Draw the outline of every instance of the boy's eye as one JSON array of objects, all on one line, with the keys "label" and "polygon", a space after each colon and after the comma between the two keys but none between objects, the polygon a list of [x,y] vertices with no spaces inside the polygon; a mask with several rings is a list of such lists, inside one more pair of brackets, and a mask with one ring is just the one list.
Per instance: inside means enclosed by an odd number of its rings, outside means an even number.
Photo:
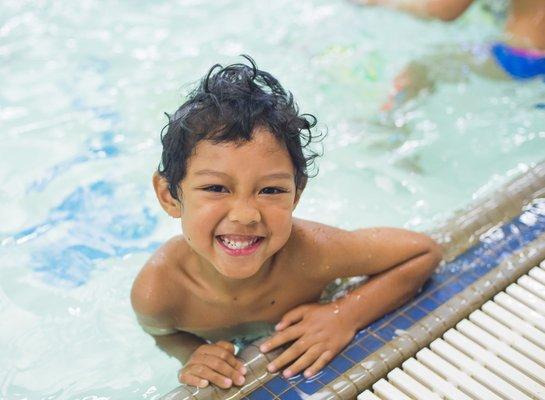
[{"label": "boy's eye", "polygon": [[212,185],[201,188],[205,191],[219,193],[226,193],[227,191],[227,190],[224,186],[220,185]]},{"label": "boy's eye", "polygon": [[287,191],[285,190],[280,188],[274,187],[267,187],[263,189],[262,188],[261,193],[266,194],[277,194],[284,193]]}]

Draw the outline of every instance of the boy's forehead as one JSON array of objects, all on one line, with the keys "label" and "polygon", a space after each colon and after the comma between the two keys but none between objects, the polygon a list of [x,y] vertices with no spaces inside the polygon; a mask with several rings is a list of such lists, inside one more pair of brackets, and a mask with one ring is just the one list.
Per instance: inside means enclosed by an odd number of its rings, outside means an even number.
[{"label": "boy's forehead", "polygon": [[189,162],[197,163],[201,160],[211,159],[213,161],[217,161],[221,158],[260,159],[272,157],[277,158],[286,158],[291,161],[289,154],[284,144],[280,143],[271,133],[266,130],[257,130],[253,133],[251,141],[239,141],[221,142],[217,143],[210,140],[203,140],[199,142],[195,148],[194,154],[190,158]]},{"label": "boy's forehead", "polygon": [[293,180],[296,172],[293,162],[285,144],[279,142],[273,134],[266,130],[259,130],[255,129],[251,141],[225,142],[216,143],[210,140],[203,140],[197,144],[193,155],[187,161],[187,177],[194,177],[210,175],[227,175],[236,179],[251,179],[267,177],[272,177]]}]

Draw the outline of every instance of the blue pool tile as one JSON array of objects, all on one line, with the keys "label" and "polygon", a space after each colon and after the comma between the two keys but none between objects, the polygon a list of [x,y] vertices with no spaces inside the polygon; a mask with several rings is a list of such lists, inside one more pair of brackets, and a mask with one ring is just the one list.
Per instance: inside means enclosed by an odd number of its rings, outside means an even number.
[{"label": "blue pool tile", "polygon": [[507,249],[507,242],[503,240],[501,241],[502,242],[496,243],[494,247],[488,248],[483,252],[479,258],[480,261],[483,261],[488,263],[493,262],[497,262],[497,256],[499,252],[504,251]]},{"label": "blue pool tile", "polygon": [[431,296],[437,303],[441,304],[449,300],[451,296],[450,295],[449,293],[445,291],[440,289],[432,293]]},{"label": "blue pool tile", "polygon": [[418,307],[413,305],[405,310],[404,314],[411,318],[413,321],[417,321],[426,316],[427,314],[425,311]]},{"label": "blue pool tile", "polygon": [[418,306],[426,311],[432,311],[436,309],[439,305],[437,302],[432,299],[428,297],[426,297],[422,299],[417,303]]},{"label": "blue pool tile", "polygon": [[474,274],[480,277],[484,276],[487,273],[496,266],[497,266],[497,259],[492,263],[482,263],[478,265],[476,265],[473,269]]},{"label": "blue pool tile", "polygon": [[513,252],[519,250],[522,246],[522,244],[519,238],[517,237],[510,237],[507,241],[506,249],[511,252]]},{"label": "blue pool tile", "polygon": [[539,234],[543,232],[543,227],[538,224],[533,226],[529,226],[519,222],[516,224],[518,228],[519,227],[521,233],[521,237],[525,243],[528,243],[534,240]]},{"label": "blue pool tile", "polygon": [[[370,335],[369,335],[358,342],[358,344],[364,348],[365,351],[366,349],[365,355],[366,357],[369,353],[370,354],[378,349],[383,346],[384,343],[375,337]],[[359,359],[363,359],[363,357]],[[360,360],[356,360],[354,361],[358,361]]]},{"label": "blue pool tile", "polygon": [[391,340],[395,335],[395,327],[389,325],[379,329],[376,333],[378,336],[386,342]]},{"label": "blue pool tile", "polygon": [[492,243],[481,242],[473,248],[473,252],[476,257],[474,261],[485,259],[489,259],[494,257],[494,251],[498,248],[502,246],[502,241],[496,241]]},{"label": "blue pool tile", "polygon": [[354,365],[354,362],[340,354],[334,358],[329,364],[331,367],[340,373],[344,373],[346,371]]},{"label": "blue pool tile", "polygon": [[506,247],[507,248],[500,249],[497,253],[497,255],[496,264],[500,264],[504,259],[512,255],[513,252]]},{"label": "blue pool tile", "polygon": [[450,291],[451,289],[454,295],[464,290],[465,288],[465,286],[455,280],[455,281],[449,283],[447,286],[449,289]]},{"label": "blue pool tile", "polygon": [[452,274],[448,271],[444,271],[440,273],[438,272],[436,272],[433,274],[431,279],[432,279],[439,284],[440,284],[450,279]]},{"label": "blue pool tile", "polygon": [[[312,394],[314,393],[323,387],[323,384],[316,378],[309,380],[304,380],[300,382],[296,385],[297,388],[306,394]],[[320,376],[320,374],[317,375]]]},{"label": "blue pool tile", "polygon": [[379,319],[375,321],[366,328],[369,330],[376,330],[380,327],[387,324],[396,314],[397,309],[396,311],[394,311],[384,315]]},{"label": "blue pool tile", "polygon": [[320,375],[318,379],[322,384],[326,385],[328,384],[338,377],[340,374],[330,367],[328,366],[322,370]]},{"label": "blue pool tile", "polygon": [[433,297],[437,302],[442,303],[449,300],[457,294],[464,289],[464,286],[458,282],[454,281],[437,290],[439,291],[433,293]]},{"label": "blue pool tile", "polygon": [[291,389],[286,392],[282,394],[281,394],[279,398],[282,400],[303,400],[296,390],[292,389]]},{"label": "blue pool tile", "polygon": [[258,389],[249,394],[248,397],[249,400],[273,400],[274,398],[273,394],[272,394],[267,390],[262,387]]},{"label": "blue pool tile", "polygon": [[290,386],[289,382],[280,375],[278,375],[266,383],[265,386],[268,389],[272,392],[276,394],[278,394],[284,391],[290,387]]},{"label": "blue pool tile", "polygon": [[385,317],[382,317],[371,324],[366,328],[369,330],[375,331],[378,329],[383,325],[386,324],[387,320]]},{"label": "blue pool tile", "polygon": [[403,316],[399,315],[391,321],[391,325],[398,329],[407,329],[414,323],[407,318]]},{"label": "blue pool tile", "polygon": [[472,263],[479,258],[480,254],[484,251],[482,247],[478,245],[476,245],[469,249],[464,253],[458,256],[456,260],[456,261],[468,264]]},{"label": "blue pool tile", "polygon": [[462,271],[465,270],[468,264],[464,260],[456,259],[445,265],[442,274],[449,278],[451,278],[453,275],[458,274]]},{"label": "blue pool tile", "polygon": [[446,285],[442,287],[432,294],[432,298],[437,302],[441,304],[449,300],[463,289],[463,286],[455,282]]},{"label": "blue pool tile", "polygon": [[432,291],[438,287],[442,285],[442,283],[449,277],[445,275],[434,274],[426,281],[421,290],[421,292],[427,292]]},{"label": "blue pool tile", "polygon": [[457,278],[460,283],[464,285],[464,287],[468,287],[470,285],[478,279],[478,275],[473,274],[471,270],[467,270],[458,276]]},{"label": "blue pool tile", "polygon": [[364,358],[370,353],[367,352],[361,347],[357,345],[352,345],[345,349],[342,353],[342,355],[346,357],[355,362],[360,362]]}]

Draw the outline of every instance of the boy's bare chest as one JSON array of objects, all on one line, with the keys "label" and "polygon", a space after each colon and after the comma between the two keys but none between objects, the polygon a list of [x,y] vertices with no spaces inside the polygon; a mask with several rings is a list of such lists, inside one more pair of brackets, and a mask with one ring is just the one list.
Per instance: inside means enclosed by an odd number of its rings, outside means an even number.
[{"label": "boy's bare chest", "polygon": [[304,279],[299,279],[293,275],[286,279],[263,287],[220,295],[198,288],[190,292],[190,296],[183,301],[184,305],[176,317],[180,329],[192,331],[234,326],[242,324],[258,322],[275,323],[279,321],[285,313],[299,305],[317,301],[323,290],[322,286]]}]

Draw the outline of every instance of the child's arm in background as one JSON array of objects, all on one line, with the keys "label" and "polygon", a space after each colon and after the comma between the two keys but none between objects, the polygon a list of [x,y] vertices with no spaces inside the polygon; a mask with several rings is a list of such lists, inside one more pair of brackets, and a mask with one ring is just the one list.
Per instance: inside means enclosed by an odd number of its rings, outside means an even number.
[{"label": "child's arm in background", "polygon": [[459,17],[473,2],[473,0],[352,0],[357,3],[367,5],[380,5],[407,12],[423,18],[437,18],[446,21],[452,21]]},{"label": "child's arm in background", "polygon": [[336,278],[363,275],[374,275],[367,282],[344,297],[329,304],[308,304],[297,307],[286,314],[277,326],[277,333],[260,347],[265,352],[284,344],[294,341],[291,346],[269,365],[269,371],[275,371],[293,362],[283,373],[286,378],[305,370],[305,377],[313,376],[338,354],[352,339],[357,331],[381,316],[397,308],[415,295],[435,268],[441,259],[441,250],[433,240],[424,235],[400,229],[384,228],[366,229],[350,232],[328,227],[325,236],[318,242],[323,243],[320,253],[324,261],[318,270],[314,271],[315,275],[330,281]]}]

